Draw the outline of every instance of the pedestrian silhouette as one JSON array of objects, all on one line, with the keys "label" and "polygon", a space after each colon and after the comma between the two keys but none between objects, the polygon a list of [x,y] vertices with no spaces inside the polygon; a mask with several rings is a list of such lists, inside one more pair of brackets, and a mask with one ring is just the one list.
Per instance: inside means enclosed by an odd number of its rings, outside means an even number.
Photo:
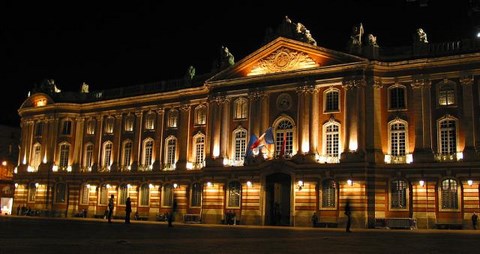
[{"label": "pedestrian silhouette", "polygon": [[111,221],[113,213],[114,205],[114,195],[112,194],[108,202],[108,223],[109,223],[113,222]]},{"label": "pedestrian silhouette", "polygon": [[128,224],[130,223],[130,215],[132,211],[131,204],[130,196],[129,198],[128,196],[126,200],[126,204],[125,211],[126,211],[125,218],[125,223]]},{"label": "pedestrian silhouette", "polygon": [[351,232],[350,228],[351,226],[351,210],[350,201],[348,198],[347,201],[345,205],[345,215],[347,216],[346,231],[347,232]]},{"label": "pedestrian silhouette", "polygon": [[316,227],[316,226],[318,222],[318,217],[316,213],[317,212],[314,212],[311,218],[312,226],[312,227]]},{"label": "pedestrian silhouette", "polygon": [[472,225],[474,230],[476,230],[477,226],[478,216],[475,211],[472,215],[471,220],[472,218]]}]

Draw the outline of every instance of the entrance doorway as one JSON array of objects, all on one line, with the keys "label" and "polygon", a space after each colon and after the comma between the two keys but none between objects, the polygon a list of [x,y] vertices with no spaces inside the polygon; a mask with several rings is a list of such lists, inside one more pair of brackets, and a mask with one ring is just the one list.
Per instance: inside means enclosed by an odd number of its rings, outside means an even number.
[{"label": "entrance doorway", "polygon": [[291,190],[291,176],[283,173],[276,173],[270,175],[266,177],[266,196],[265,223],[267,225],[290,226],[290,208],[291,200],[290,202]]}]

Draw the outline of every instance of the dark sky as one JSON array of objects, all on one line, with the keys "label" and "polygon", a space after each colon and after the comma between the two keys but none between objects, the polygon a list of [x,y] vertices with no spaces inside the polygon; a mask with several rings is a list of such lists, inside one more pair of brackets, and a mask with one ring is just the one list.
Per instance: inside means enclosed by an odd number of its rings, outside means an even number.
[{"label": "dark sky", "polygon": [[426,31],[430,42],[451,41],[473,36],[474,22],[469,14],[470,0],[403,0],[357,1],[350,0],[320,1],[226,1],[222,4],[206,3],[210,1],[174,1],[97,1],[93,2],[83,1],[1,1],[0,6],[0,80],[3,98],[0,114],[0,124],[19,126],[17,110],[33,86],[45,79],[54,79],[58,87],[65,91],[78,91],[82,82],[88,83],[91,91],[183,77],[189,65],[195,66],[197,74],[208,72],[222,45],[227,46],[237,61],[261,47],[267,27],[276,28],[287,15],[293,22],[304,24],[320,46],[336,50],[344,50],[353,25],[363,22],[366,34],[371,33],[377,36],[377,42],[382,47],[410,45],[415,28],[421,27]]}]

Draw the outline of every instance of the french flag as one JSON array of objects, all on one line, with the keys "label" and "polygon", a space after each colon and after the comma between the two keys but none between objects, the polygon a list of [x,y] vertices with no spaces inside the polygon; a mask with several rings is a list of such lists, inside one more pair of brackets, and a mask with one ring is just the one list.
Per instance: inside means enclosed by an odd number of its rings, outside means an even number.
[{"label": "french flag", "polygon": [[[250,139],[249,146],[250,150],[254,149],[258,147],[264,146],[268,144],[274,144],[273,132],[272,127],[269,127],[259,138],[253,141],[252,142],[252,138]],[[253,134],[252,137],[255,137]]]}]

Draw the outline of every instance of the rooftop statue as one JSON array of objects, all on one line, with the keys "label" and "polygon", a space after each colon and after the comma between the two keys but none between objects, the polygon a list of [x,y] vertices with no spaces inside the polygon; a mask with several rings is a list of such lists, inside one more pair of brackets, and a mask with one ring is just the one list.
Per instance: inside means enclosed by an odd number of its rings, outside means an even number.
[{"label": "rooftop statue", "polygon": [[265,36],[265,44],[279,37],[283,37],[292,39],[300,41],[314,45],[317,45],[316,41],[313,37],[308,29],[301,23],[295,23],[287,16],[285,16],[282,22],[274,32],[271,28],[267,29]]},{"label": "rooftop statue", "polygon": [[350,37],[350,45],[353,46],[362,46],[362,39],[364,32],[363,24],[361,23],[360,22],[359,26],[353,26],[352,29],[352,33]]},{"label": "rooftop statue", "polygon": [[54,79],[47,79],[43,81],[40,86],[40,91],[52,94],[55,93],[60,93],[61,91],[56,85]]},{"label": "rooftop statue", "polygon": [[427,35],[425,31],[421,28],[418,28],[416,31],[416,41],[414,42],[427,43],[428,43]]},{"label": "rooftop statue", "polygon": [[186,78],[190,80],[192,80],[194,78],[196,70],[195,71],[195,67],[191,66],[189,66],[185,75]]},{"label": "rooftop statue", "polygon": [[84,93],[89,93],[89,85],[84,82],[83,82],[81,86],[81,91],[79,92]]},{"label": "rooftop statue", "polygon": [[220,68],[225,68],[234,65],[234,63],[235,63],[233,54],[231,54],[228,48],[224,46],[221,47],[220,58]]},{"label": "rooftop statue", "polygon": [[372,34],[368,34],[368,45],[375,47],[379,47],[379,45],[377,43],[377,37]]}]

